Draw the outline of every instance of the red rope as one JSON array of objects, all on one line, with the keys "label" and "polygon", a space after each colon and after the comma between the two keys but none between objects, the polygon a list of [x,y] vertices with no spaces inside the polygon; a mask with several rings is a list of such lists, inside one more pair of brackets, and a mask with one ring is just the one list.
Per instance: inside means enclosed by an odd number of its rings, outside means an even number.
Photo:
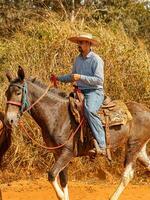
[{"label": "red rope", "polygon": [[82,93],[80,89],[79,90],[78,86],[73,85],[74,87],[74,91],[77,95],[77,93]]},{"label": "red rope", "polygon": [[64,143],[54,147],[48,147],[40,144],[35,140],[32,138],[32,135],[31,137],[24,126],[22,121],[20,121],[20,125],[26,134],[32,141],[33,142],[38,146],[48,150],[53,150],[61,148],[66,145],[66,143],[70,141],[75,135],[79,129],[82,125],[84,121],[84,118],[82,118],[78,126],[74,132],[72,130],[69,137],[67,141],[64,142]]},{"label": "red rope", "polygon": [[[27,112],[39,102],[47,93],[51,86],[51,84],[50,82],[44,93],[32,104],[25,110],[24,109],[23,113]],[[57,87],[57,78],[53,73],[50,78],[50,80],[54,85],[54,87]],[[22,105],[22,103],[21,102],[7,101],[7,104],[10,104],[15,105],[21,107]]]},{"label": "red rope", "polygon": [[39,102],[47,93],[51,86],[50,82],[44,93],[32,104],[31,103],[31,107],[30,105],[25,111],[24,109],[23,113],[27,112]]},{"label": "red rope", "polygon": [[[22,121],[19,122],[21,127],[22,127],[28,137],[38,146],[48,150],[53,150],[58,149],[62,147],[73,138],[79,129],[82,125],[84,121],[84,117],[83,117],[80,122],[78,126],[74,132],[71,131],[70,135],[67,141],[64,142],[64,143],[54,147],[48,147],[40,144],[30,136],[23,124]],[[24,113],[28,111],[43,98],[47,93],[50,87],[50,84],[49,84],[45,91],[42,95],[42,96],[23,112]],[[55,87],[57,87],[57,81],[58,81],[56,76],[53,73],[50,78],[50,81],[53,82]],[[20,106],[21,103],[19,102],[7,101],[8,105],[9,104]],[[75,92],[77,93],[78,92],[82,92],[79,89],[75,88]]]},{"label": "red rope", "polygon": [[5,102],[8,104],[15,105],[21,107],[22,105],[22,103],[20,102],[9,101]]},{"label": "red rope", "polygon": [[51,74],[50,81],[55,85],[53,86],[57,88],[58,86],[58,81],[57,77],[53,74]]}]

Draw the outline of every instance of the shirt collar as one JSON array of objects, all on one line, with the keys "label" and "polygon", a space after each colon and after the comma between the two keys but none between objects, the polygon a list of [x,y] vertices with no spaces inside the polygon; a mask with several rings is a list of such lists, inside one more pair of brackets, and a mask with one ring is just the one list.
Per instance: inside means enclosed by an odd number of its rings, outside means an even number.
[{"label": "shirt collar", "polygon": [[92,56],[93,54],[92,50],[87,54],[86,58],[88,58]]},{"label": "shirt collar", "polygon": [[[91,50],[84,59],[89,58],[93,55],[93,54],[92,50]],[[79,55],[83,58],[82,54]]]}]

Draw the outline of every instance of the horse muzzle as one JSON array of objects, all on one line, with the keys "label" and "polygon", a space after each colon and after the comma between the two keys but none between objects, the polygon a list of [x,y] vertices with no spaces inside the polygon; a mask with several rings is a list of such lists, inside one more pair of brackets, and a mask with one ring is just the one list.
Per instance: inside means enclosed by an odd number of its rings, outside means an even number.
[{"label": "horse muzzle", "polygon": [[17,126],[20,118],[21,116],[17,114],[14,112],[7,112],[5,116],[5,119],[4,120],[6,125],[11,126]]}]

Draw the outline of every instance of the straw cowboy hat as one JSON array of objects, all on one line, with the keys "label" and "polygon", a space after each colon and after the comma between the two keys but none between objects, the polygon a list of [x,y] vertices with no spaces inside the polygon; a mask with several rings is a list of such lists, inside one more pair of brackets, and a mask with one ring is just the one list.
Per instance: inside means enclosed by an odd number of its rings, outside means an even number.
[{"label": "straw cowboy hat", "polygon": [[98,41],[94,39],[93,40],[93,35],[89,33],[84,33],[86,34],[81,34],[77,36],[68,38],[68,40],[74,43],[78,43],[77,44],[81,41],[86,41],[90,42],[92,46],[97,46],[98,45]]}]

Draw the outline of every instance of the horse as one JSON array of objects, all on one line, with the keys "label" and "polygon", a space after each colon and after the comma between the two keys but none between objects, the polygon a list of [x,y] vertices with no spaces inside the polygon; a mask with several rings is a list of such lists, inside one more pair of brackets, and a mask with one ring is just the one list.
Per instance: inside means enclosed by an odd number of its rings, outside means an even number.
[{"label": "horse", "polygon": [[2,112],[0,112],[0,164],[2,161],[3,157],[9,148],[11,144],[11,135],[12,131],[11,128],[10,128],[5,125],[4,118],[5,114]]},{"label": "horse", "polygon": [[[4,120],[4,116],[6,115],[2,112],[0,112],[0,164],[2,163],[3,157],[9,148],[11,144],[11,137],[12,129],[6,126]],[[2,196],[1,191],[0,189],[0,200],[2,200]]]},{"label": "horse", "polygon": [[[77,156],[79,157],[88,154],[88,147],[90,148],[88,141],[84,142],[78,155],[74,154],[74,140],[79,133],[79,129],[75,136],[68,139],[72,130],[76,130],[77,124],[69,108],[69,101],[67,97],[63,97],[58,89],[53,90],[51,89],[38,101],[44,92],[46,87],[45,85],[34,79],[25,79],[25,73],[22,67],[19,67],[16,78],[12,78],[9,72],[6,75],[9,81],[9,85],[6,92],[6,96],[7,102],[6,107],[5,120],[10,126],[17,125],[22,115],[22,110],[29,110],[29,105],[25,106],[25,99],[31,106],[29,113],[41,128],[43,139],[47,146],[47,147],[51,147],[55,158],[55,162],[48,173],[48,178],[54,189],[59,200],[69,200],[68,185],[68,177],[67,173],[68,169],[68,165],[72,158]],[[117,200],[134,175],[136,161],[139,160],[150,172],[150,159],[147,154],[146,149],[147,144],[150,139],[150,109],[139,103],[131,101],[126,104],[132,116],[132,120],[123,125],[114,126],[110,127],[110,144],[112,149],[114,149],[121,145],[125,145],[126,149],[125,157],[124,170],[121,181],[113,194],[110,198],[110,200]],[[58,182],[58,177],[60,181],[60,185]]]}]

